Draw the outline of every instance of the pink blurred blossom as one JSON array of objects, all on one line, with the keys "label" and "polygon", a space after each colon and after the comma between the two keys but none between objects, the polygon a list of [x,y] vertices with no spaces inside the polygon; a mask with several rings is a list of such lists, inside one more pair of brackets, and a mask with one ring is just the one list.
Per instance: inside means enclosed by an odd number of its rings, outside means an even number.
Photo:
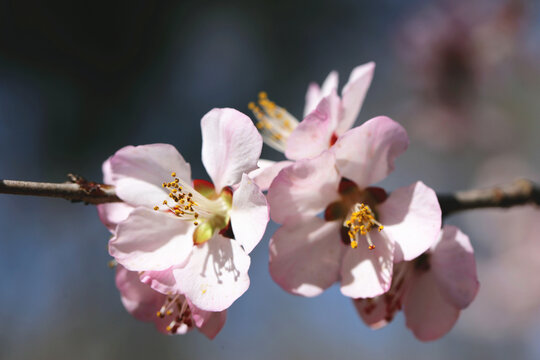
[{"label": "pink blurred blossom", "polygon": [[[531,274],[540,273],[540,237],[540,210],[533,206],[523,206],[510,209],[490,209],[469,214],[465,219],[471,230],[477,232],[475,237],[481,247],[485,249],[485,255],[477,260],[483,286],[477,300],[470,309],[462,327],[473,336],[494,339],[514,337],[519,338],[530,330],[540,320],[540,283],[531,279]],[[537,182],[540,178],[538,172],[519,156],[508,154],[489,159],[478,171],[474,187],[490,187],[515,180],[516,176],[525,177]]]},{"label": "pink blurred blossom", "polygon": [[424,141],[431,147],[442,149],[456,149],[465,145],[471,145],[488,150],[508,144],[514,129],[515,114],[510,115],[508,106],[499,100],[513,95],[509,91],[508,73],[516,70],[511,68],[520,62],[516,60],[521,53],[522,32],[526,18],[525,3],[520,0],[503,0],[487,1],[448,1],[435,5],[431,4],[405,23],[398,38],[398,56],[405,62],[407,81],[413,89],[405,107],[407,118],[411,119],[412,135]]}]

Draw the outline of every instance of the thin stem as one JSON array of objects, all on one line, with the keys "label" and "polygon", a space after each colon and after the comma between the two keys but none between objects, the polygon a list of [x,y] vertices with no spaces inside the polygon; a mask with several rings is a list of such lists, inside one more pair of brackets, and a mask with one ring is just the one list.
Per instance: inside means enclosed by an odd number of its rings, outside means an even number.
[{"label": "thin stem", "polygon": [[[502,208],[530,204],[540,205],[540,188],[529,180],[521,179],[512,183],[491,188],[460,191],[450,194],[437,194],[439,201],[444,216],[460,211],[484,208]],[[62,183],[51,183],[5,180],[0,180],[0,193],[64,198],[73,202],[84,202],[90,204],[98,204],[122,201],[117,196],[113,186],[89,181],[77,176],[69,174],[70,182]]]},{"label": "thin stem", "polygon": [[70,175],[71,182],[61,183],[50,183],[7,180],[0,180],[0,193],[20,195],[26,195],[50,197],[64,198],[73,202],[84,202],[88,204],[98,204],[122,201],[117,197],[113,186],[87,181],[80,177],[74,175]]},{"label": "thin stem", "polygon": [[485,189],[478,189],[463,191],[459,191],[452,194],[438,194],[439,202],[444,216],[460,211],[484,208],[507,208],[515,206],[530,204],[540,205],[540,188],[530,181],[525,179],[520,179],[512,183]]}]

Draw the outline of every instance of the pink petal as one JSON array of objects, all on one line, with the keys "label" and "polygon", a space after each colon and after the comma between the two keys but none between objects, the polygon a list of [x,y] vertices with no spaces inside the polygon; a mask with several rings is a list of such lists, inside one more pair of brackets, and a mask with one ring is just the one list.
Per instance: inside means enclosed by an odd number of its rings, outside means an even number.
[{"label": "pink petal", "polygon": [[109,157],[102,165],[103,179],[103,183],[106,184],[114,185],[113,178],[113,173],[110,161],[112,157]]},{"label": "pink petal", "polygon": [[218,234],[203,244],[194,247],[190,258],[185,267],[172,270],[179,289],[194,305],[203,310],[212,311],[221,311],[226,309],[249,288],[248,270],[250,265],[250,259],[240,246],[237,241],[222,236]]},{"label": "pink petal", "polygon": [[436,194],[433,190],[421,182],[416,182],[407,187],[398,188],[389,195],[388,199],[377,207],[377,211],[379,215],[379,221],[383,224],[384,228],[383,232],[396,243],[395,263],[404,260],[412,260],[429,249],[437,240],[439,236],[441,223],[441,211]]},{"label": "pink petal", "polygon": [[245,173],[238,188],[234,193],[232,207],[230,211],[231,223],[232,228],[235,238],[244,249],[248,255],[262,238],[269,220],[269,210],[265,196],[263,194],[254,182]]},{"label": "pink petal", "polygon": [[369,250],[367,242],[362,244],[362,238],[359,239],[359,243],[357,249],[348,248],[343,259],[341,270],[341,291],[343,295],[354,298],[370,298],[378,296],[385,292],[390,288],[392,277],[393,263],[394,243],[376,231],[371,231],[370,235],[376,249]]},{"label": "pink petal", "polygon": [[402,262],[398,264],[394,264],[392,278],[392,283],[390,289],[385,293],[374,298],[360,299],[355,299],[354,304],[359,314],[365,323],[373,329],[377,329],[383,327],[393,319],[397,311],[401,309],[403,297],[408,285],[410,276],[412,275],[411,267],[412,263],[408,262]]},{"label": "pink petal", "polygon": [[412,278],[404,297],[403,304],[407,327],[412,330],[414,334],[419,340],[426,341],[436,340],[446,334],[454,325],[459,315],[459,310],[447,301],[440,292],[433,272],[429,271],[418,273]]},{"label": "pink petal", "polygon": [[262,159],[260,159],[257,164],[259,169],[254,170],[249,173],[249,176],[262,191],[267,191],[270,185],[279,172],[284,168],[294,163],[290,161],[282,161],[278,162]]},{"label": "pink petal", "polygon": [[140,281],[146,284],[156,291],[165,294],[177,293],[176,282],[173,275],[172,271],[174,267],[161,271],[143,271],[139,273],[139,277]]},{"label": "pink petal", "polygon": [[373,329],[378,329],[383,327],[388,324],[393,317],[394,313],[389,314],[387,310],[387,305],[385,300],[385,296],[384,294],[374,298],[358,299],[354,299],[353,303],[358,313],[366,325]]},{"label": "pink petal", "polygon": [[136,208],[126,220],[118,225],[115,237],[109,241],[109,252],[117,261],[129,270],[136,271],[144,271],[151,270],[158,271],[165,270],[174,265],[180,265],[189,257],[193,244],[192,236],[194,225],[190,222],[182,220],[172,215],[144,208]]},{"label": "pink petal", "polygon": [[283,169],[274,180],[268,191],[267,198],[270,205],[270,211],[272,219],[276,222],[282,224],[290,218],[307,215],[315,215],[323,211],[326,206],[340,197],[337,193],[340,177],[335,168],[335,161],[332,153],[327,151],[316,158],[308,160],[301,160],[296,162],[292,165]]},{"label": "pink petal", "polygon": [[187,182],[191,183],[191,171],[189,165],[172,145],[164,144],[149,144],[151,145],[133,146],[128,146],[121,149],[109,159],[112,173],[112,181],[116,186],[116,192],[119,197],[130,205],[137,206],[143,206],[151,208],[156,205],[160,205],[163,200],[167,198],[168,193],[162,188],[162,183],[166,181],[172,181],[171,173],[175,171],[178,177]]},{"label": "pink petal", "polygon": [[446,225],[443,229],[440,241],[433,245],[430,258],[431,262],[431,268],[433,272],[441,293],[445,299],[458,309],[464,309],[473,301],[478,291],[479,283],[477,278],[475,257],[473,249],[468,237],[457,228],[453,226]]},{"label": "pink petal", "polygon": [[134,207],[122,202],[118,202],[116,203],[109,203],[101,204],[97,205],[98,216],[102,222],[108,229],[113,234],[118,224],[126,219],[134,208]]},{"label": "pink petal", "polygon": [[137,319],[143,321],[154,321],[156,317],[156,312],[161,306],[166,296],[153,290],[147,285],[140,281],[137,272],[129,271],[119,264],[116,269],[116,275],[115,279],[116,285],[120,292],[122,302],[127,311]]},{"label": "pink petal", "polygon": [[339,76],[337,71],[331,71],[327,76],[322,85],[321,88],[320,98],[326,97],[328,95],[333,91],[337,91],[338,86],[339,82]]},{"label": "pink petal", "polygon": [[342,225],[338,222],[327,222],[317,217],[308,217],[293,225],[285,224],[276,231],[270,242],[270,255],[269,270],[274,281],[285,290],[293,294],[310,297],[317,296],[339,279],[339,272],[344,245],[341,241],[339,232]]},{"label": "pink petal", "polygon": [[308,85],[308,87],[305,98],[305,105],[303,114],[304,118],[306,116],[315,109],[321,98],[320,95],[321,90],[319,85],[315,82],[313,82]]},{"label": "pink petal", "polygon": [[216,192],[220,193],[223,187],[237,184],[240,180],[243,173],[248,173],[257,168],[257,164],[262,148],[262,138],[248,116],[236,110],[228,108],[216,109],[207,113],[201,120],[202,138],[202,161],[216,188]]},{"label": "pink petal", "polygon": [[320,154],[331,146],[330,142],[333,134],[336,127],[340,109],[340,100],[335,91],[332,91],[329,95],[322,99],[315,110],[308,114],[305,118],[288,137],[285,155],[289,159],[297,160],[302,159],[312,158]]},{"label": "pink petal", "polygon": [[341,175],[355,182],[359,187],[364,188],[385,178],[394,168],[394,160],[406,150],[408,145],[408,138],[405,129],[399,124],[387,117],[376,117],[366,122],[362,125],[348,131],[338,139],[332,148],[336,156],[337,168]]},{"label": "pink petal", "polygon": [[337,71],[331,71],[323,83],[322,88],[319,88],[318,84],[314,83],[311,83],[308,88],[306,95],[306,102],[304,110],[304,118],[315,109],[320,101],[325,97],[329,95],[333,91],[337,91],[339,78]]},{"label": "pink petal", "polygon": [[225,323],[227,315],[227,311],[215,312],[211,312],[202,310],[193,305],[192,304],[191,309],[193,319],[200,332],[207,336],[209,339],[213,339],[219,332],[223,327]]},{"label": "pink petal", "polygon": [[340,135],[344,133],[352,127],[357,118],[372,80],[375,67],[375,63],[371,62],[357,67],[352,71],[347,83],[342,90],[342,115],[341,120],[337,127],[337,134]]}]

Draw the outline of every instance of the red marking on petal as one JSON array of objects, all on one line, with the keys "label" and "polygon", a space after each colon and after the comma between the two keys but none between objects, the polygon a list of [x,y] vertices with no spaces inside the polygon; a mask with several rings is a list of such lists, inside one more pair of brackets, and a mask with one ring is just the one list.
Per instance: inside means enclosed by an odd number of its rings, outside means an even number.
[{"label": "red marking on petal", "polygon": [[357,185],[352,181],[346,178],[341,178],[338,189],[338,192],[342,195],[347,194],[358,189]]},{"label": "red marking on petal", "polygon": [[330,147],[334,145],[337,141],[338,139],[338,135],[337,137],[336,133],[333,133],[330,139]]},{"label": "red marking on petal", "polygon": [[193,182],[193,186],[195,190],[207,198],[211,199],[215,199],[217,196],[214,185],[210,182],[202,179],[194,179]]},{"label": "red marking on petal", "polygon": [[377,203],[381,203],[385,201],[388,197],[388,195],[386,191],[382,188],[378,187],[368,187],[364,190],[366,191],[375,199]]},{"label": "red marking on petal", "polygon": [[342,201],[337,201],[328,205],[325,210],[324,215],[324,219],[327,221],[331,221],[345,218],[348,210],[345,204],[344,205]]}]

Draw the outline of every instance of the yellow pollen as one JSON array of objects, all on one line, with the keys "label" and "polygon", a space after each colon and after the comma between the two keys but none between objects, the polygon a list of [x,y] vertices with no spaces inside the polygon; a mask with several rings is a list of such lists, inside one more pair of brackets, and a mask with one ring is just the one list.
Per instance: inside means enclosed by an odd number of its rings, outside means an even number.
[{"label": "yellow pollen", "polygon": [[[182,187],[179,185],[180,179],[176,177],[176,172],[172,172],[171,176],[175,179],[170,182],[163,182],[161,185],[169,191],[168,197],[175,202],[170,206],[166,199],[161,203],[166,206],[173,214],[186,220],[193,221],[196,226],[200,223],[196,222],[200,215],[194,207],[199,206],[196,202],[192,200],[193,194],[184,192]],[[160,210],[159,206],[155,206],[153,210]]]},{"label": "yellow pollen", "polygon": [[349,228],[348,234],[350,238],[351,242],[350,244],[352,248],[356,248],[358,244],[357,239],[359,235],[364,235],[368,244],[368,249],[371,250],[375,249],[375,246],[372,242],[369,233],[376,226],[379,232],[383,230],[384,226],[376,220],[374,214],[369,206],[362,203],[360,204],[354,204],[353,210],[350,216],[343,224]]},{"label": "yellow pollen", "polygon": [[267,93],[263,91],[261,91],[256,102],[250,102],[247,107],[252,111],[256,119],[256,126],[263,137],[264,141],[269,145],[280,151],[284,151],[287,139],[298,124],[298,120],[297,120],[283,108],[279,106],[274,102],[269,99]]}]

